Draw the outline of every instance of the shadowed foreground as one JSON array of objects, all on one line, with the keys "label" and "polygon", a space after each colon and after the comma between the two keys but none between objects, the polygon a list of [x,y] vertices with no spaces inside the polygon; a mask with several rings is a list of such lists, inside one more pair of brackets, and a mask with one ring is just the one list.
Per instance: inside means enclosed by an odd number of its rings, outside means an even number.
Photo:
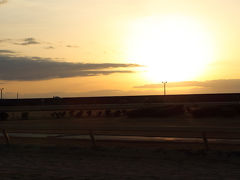
[{"label": "shadowed foreground", "polygon": [[166,150],[154,148],[106,147],[98,147],[98,149],[94,149],[87,147],[60,147],[58,146],[14,145],[8,148],[1,144],[0,153],[2,154],[0,158],[0,175],[2,180],[17,179],[25,180],[52,179],[50,180],[59,179],[89,179],[115,179],[113,180],[128,179],[134,180],[143,179],[203,179],[240,179],[240,152],[209,151],[206,155],[203,150]]}]

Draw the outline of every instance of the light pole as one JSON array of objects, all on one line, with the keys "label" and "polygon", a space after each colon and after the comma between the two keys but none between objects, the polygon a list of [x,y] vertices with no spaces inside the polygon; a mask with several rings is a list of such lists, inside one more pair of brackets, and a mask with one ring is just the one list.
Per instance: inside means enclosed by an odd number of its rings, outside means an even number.
[{"label": "light pole", "polygon": [[167,81],[163,82],[162,81],[164,90],[164,95],[166,95],[166,87]]},{"label": "light pole", "polygon": [[5,88],[0,88],[1,94],[1,99],[3,99],[2,92],[4,89]]}]

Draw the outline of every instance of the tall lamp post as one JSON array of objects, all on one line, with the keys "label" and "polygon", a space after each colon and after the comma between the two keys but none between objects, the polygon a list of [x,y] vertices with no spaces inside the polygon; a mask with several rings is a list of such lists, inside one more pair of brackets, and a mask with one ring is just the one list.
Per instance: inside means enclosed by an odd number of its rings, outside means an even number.
[{"label": "tall lamp post", "polygon": [[166,95],[166,87],[167,81],[163,82],[162,81],[164,90],[164,95]]},{"label": "tall lamp post", "polygon": [[1,99],[3,99],[3,95],[2,97],[3,94],[2,93],[4,89],[5,88],[0,88],[1,94]]}]

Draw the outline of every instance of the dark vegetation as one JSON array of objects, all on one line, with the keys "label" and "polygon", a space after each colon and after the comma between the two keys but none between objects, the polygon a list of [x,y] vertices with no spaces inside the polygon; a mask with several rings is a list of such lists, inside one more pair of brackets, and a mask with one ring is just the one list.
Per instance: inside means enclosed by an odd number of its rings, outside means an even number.
[{"label": "dark vegetation", "polygon": [[[129,96],[107,97],[91,97],[69,98],[62,98],[58,97],[50,98],[22,99],[4,99],[0,100],[0,106],[40,106],[63,105],[79,105],[90,104],[88,105],[105,104],[111,105],[113,104],[117,105],[126,104],[131,104],[136,105],[136,109],[110,109],[112,108],[97,110],[85,109],[60,111],[56,111],[51,113],[50,117],[54,119],[69,118],[104,117],[127,117],[131,118],[152,117],[160,118],[163,117],[175,117],[173,116],[184,117],[202,118],[213,117],[240,117],[240,111],[240,93],[236,93],[234,94],[210,94],[176,95],[170,95],[164,96],[160,95],[144,96]],[[11,118],[9,113],[2,110],[0,113],[0,120],[7,120]],[[19,119],[29,119],[31,112],[21,112]],[[143,105],[146,107],[137,108],[138,105]],[[169,103],[172,105],[164,105],[164,103]],[[156,104],[155,107],[149,107],[149,106]],[[198,106],[194,105],[194,103],[198,103]],[[211,103],[215,103],[215,105],[211,105]],[[162,104],[158,106],[156,106],[157,104]],[[181,105],[185,103],[185,105]]]},{"label": "dark vegetation", "polygon": [[52,117],[57,119],[64,118],[66,114],[65,110],[64,112],[55,112],[51,113],[51,115]]},{"label": "dark vegetation", "polygon": [[151,117],[162,117],[179,116],[183,116],[185,113],[184,105],[168,105],[170,106],[153,107],[147,108],[143,108],[132,110],[128,112],[127,111],[127,116],[131,118]]},{"label": "dark vegetation", "polygon": [[80,118],[95,117],[99,117],[97,118],[104,117],[120,117],[126,115],[126,110],[115,110],[107,109],[105,110],[77,110],[63,111],[59,111],[53,112],[50,114],[53,119],[68,118]]},{"label": "dark vegetation", "polygon": [[145,108],[141,108],[129,111],[126,115],[131,118],[152,117],[159,117],[157,118],[166,117],[172,117],[176,116],[198,118],[209,118],[214,117],[221,118],[235,117],[240,116],[240,105],[234,104],[236,105],[215,105],[210,106],[210,105],[206,106],[206,105],[193,106],[187,105],[189,106],[179,105],[171,105],[155,107]]},{"label": "dark vegetation", "polygon": [[27,120],[29,117],[29,112],[22,112],[21,115],[21,119],[23,120]]},{"label": "dark vegetation", "polygon": [[7,112],[0,112],[0,120],[7,120],[9,116]]},{"label": "dark vegetation", "polygon": [[196,107],[192,107],[188,108],[188,112],[194,117],[196,118],[213,117],[235,117],[240,115],[240,105],[217,105],[213,106],[208,106]]},{"label": "dark vegetation", "polygon": [[[229,118],[240,117],[240,104],[218,105],[180,105],[174,104],[172,105],[164,105],[152,107],[145,107],[133,109],[123,109],[125,110],[117,109],[93,110],[78,110],[60,111],[56,111],[49,114],[52,119],[73,118],[93,118],[91,117],[100,118],[102,117],[107,118],[121,117],[136,118],[161,118],[174,117],[209,118]],[[21,120],[26,120],[30,119],[31,112],[21,112],[20,117]],[[0,114],[0,120],[7,120],[11,118],[8,112],[3,112],[3,110]]]},{"label": "dark vegetation", "polygon": [[24,106],[51,105],[66,105],[89,104],[124,104],[137,103],[135,104],[142,103],[178,103],[193,102],[191,103],[198,102],[239,102],[240,100],[240,93],[233,93],[231,94],[200,94],[178,95],[169,95],[165,96],[161,95],[136,96],[131,96],[99,97],[86,97],[64,98],[57,97],[51,98],[44,98],[22,99],[4,99],[0,100],[0,106]]}]

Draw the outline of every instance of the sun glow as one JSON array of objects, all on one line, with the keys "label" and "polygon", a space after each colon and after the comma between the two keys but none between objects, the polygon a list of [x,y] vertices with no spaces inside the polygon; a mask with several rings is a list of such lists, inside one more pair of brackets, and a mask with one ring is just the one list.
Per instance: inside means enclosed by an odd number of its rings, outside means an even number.
[{"label": "sun glow", "polygon": [[203,28],[200,24],[191,18],[178,16],[169,16],[164,18],[153,18],[153,17],[142,19],[132,24],[132,30],[128,39],[128,53],[127,58],[139,64],[145,65],[147,69],[146,75],[149,81],[155,82],[168,81],[176,81],[191,80],[202,74],[207,64],[213,60],[213,46],[211,38],[208,31]]}]

